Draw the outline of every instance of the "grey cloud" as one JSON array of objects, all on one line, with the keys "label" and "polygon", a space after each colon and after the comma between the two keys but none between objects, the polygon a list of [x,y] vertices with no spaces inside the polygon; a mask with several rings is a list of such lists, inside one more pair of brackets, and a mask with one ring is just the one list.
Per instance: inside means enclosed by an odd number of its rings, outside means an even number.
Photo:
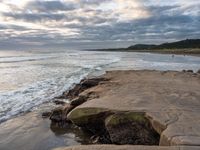
[{"label": "grey cloud", "polygon": [[0,30],[12,29],[18,31],[23,31],[29,29],[27,28],[22,26],[14,25],[10,25],[0,24]]},{"label": "grey cloud", "polygon": [[158,17],[152,16],[151,18],[139,20],[133,20],[135,21],[117,23],[110,25],[100,26],[102,27],[96,26],[84,27],[81,29],[82,33],[83,36],[89,40],[95,39],[100,41],[105,40],[129,40],[131,39],[141,41],[141,39],[147,39],[151,40],[155,38],[158,40],[161,39],[183,39],[189,37],[200,37],[200,33],[199,30],[200,22],[196,20],[199,18],[195,17],[183,15],[171,16],[164,15],[166,16],[156,16]]},{"label": "grey cloud", "polygon": [[39,22],[43,21],[54,20],[58,21],[63,19],[66,18],[67,18],[64,14],[50,13],[4,13],[2,14],[6,17],[10,17],[16,20],[22,20],[30,22]]},{"label": "grey cloud", "polygon": [[[72,42],[76,46],[78,41],[84,45],[84,41],[90,41],[95,45],[102,44],[103,41],[113,46],[120,41],[126,41],[124,45],[129,44],[131,40],[137,43],[156,43],[189,38],[200,38],[200,33],[199,29],[200,23],[200,17],[199,13],[196,9],[200,5],[191,5],[187,7],[183,7],[179,5],[166,5],[162,6],[156,5],[149,5],[145,8],[150,12],[151,16],[147,18],[121,22],[120,23],[116,17],[109,18],[109,13],[115,13],[113,12],[107,12],[97,9],[97,5],[108,0],[103,1],[97,0],[80,0],[78,4],[92,5],[92,7],[88,7],[84,6],[80,8],[78,6],[73,6],[73,3],[69,4],[58,1],[44,2],[40,1],[31,6],[29,2],[25,9],[39,10],[28,14],[25,10],[17,13],[11,12],[2,14],[6,17],[10,17],[14,20],[22,20],[26,22],[41,23],[52,20],[59,21],[60,25],[55,27],[64,31],[66,29],[77,30],[79,34],[75,36],[66,36],[60,32],[54,31],[52,29],[31,31],[33,30],[17,26],[0,25],[0,30],[8,29],[12,29],[18,31],[29,31],[31,33],[21,34],[16,37],[10,37],[10,42],[18,44],[25,42],[38,42],[45,46],[51,45],[62,46],[66,46]],[[0,40],[0,46],[3,41],[4,45],[9,41]],[[58,10],[62,10],[64,13],[57,13]],[[79,9],[80,14],[76,13],[76,9]],[[88,13],[94,14],[90,16],[85,15]],[[7,37],[9,37],[9,33],[5,33]],[[52,28],[55,24],[50,24]],[[105,44],[104,46],[111,47]]]},{"label": "grey cloud", "polygon": [[[104,23],[114,21],[116,20],[113,18],[112,18],[109,19],[103,16],[108,15],[103,12],[99,10],[96,11],[92,9],[85,9],[87,10],[82,10],[83,13],[91,12],[94,13],[95,17],[91,17],[80,15],[82,14],[78,15],[77,14],[73,12],[65,13],[58,13],[54,12],[48,13],[37,13],[39,12],[31,13],[24,12],[18,13],[11,13],[13,12],[6,13],[2,13],[4,17],[9,17],[15,20],[23,20],[29,22],[40,22],[51,21],[55,20],[58,21],[62,21],[69,22],[77,20],[82,24],[86,25],[90,24],[94,24],[95,25]],[[70,25],[68,25],[72,28],[76,28]],[[66,25],[65,27],[67,27]]]},{"label": "grey cloud", "polygon": [[79,0],[81,4],[85,4],[94,5],[99,5],[99,4],[112,1],[113,0]]},{"label": "grey cloud", "polygon": [[0,24],[0,30],[3,30],[9,28],[7,26],[3,25]]},{"label": "grey cloud", "polygon": [[55,1],[32,1],[28,3],[25,7],[25,9],[34,10],[36,10],[42,12],[48,12],[61,10],[64,11],[68,11],[76,9],[76,7],[75,3],[69,3],[53,0]]}]

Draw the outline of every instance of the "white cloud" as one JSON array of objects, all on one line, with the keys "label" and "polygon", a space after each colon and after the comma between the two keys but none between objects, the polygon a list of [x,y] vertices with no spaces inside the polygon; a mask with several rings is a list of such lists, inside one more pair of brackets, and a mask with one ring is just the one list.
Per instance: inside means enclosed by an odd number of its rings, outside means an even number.
[{"label": "white cloud", "polygon": [[134,0],[125,0],[127,1],[121,0],[114,0],[106,3],[102,3],[98,8],[104,11],[110,11],[111,13],[111,17],[115,17],[116,18],[120,21],[127,21],[131,20],[138,19],[148,18],[150,16],[150,12],[148,12],[148,11],[143,4],[142,1]]}]

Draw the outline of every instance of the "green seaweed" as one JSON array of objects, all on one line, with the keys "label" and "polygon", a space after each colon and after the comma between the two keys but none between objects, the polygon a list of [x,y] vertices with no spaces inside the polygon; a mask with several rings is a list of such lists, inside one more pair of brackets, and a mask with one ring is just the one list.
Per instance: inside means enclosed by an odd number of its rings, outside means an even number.
[{"label": "green seaweed", "polygon": [[107,123],[105,124],[113,125],[117,125],[123,122],[133,122],[144,123],[149,121],[145,118],[145,117],[144,113],[132,112],[128,112],[124,113],[117,113],[108,117],[105,122]]},{"label": "green seaweed", "polygon": [[108,110],[100,108],[78,108],[74,109],[71,113],[68,114],[67,118],[71,120],[73,122],[78,125],[87,124],[92,120],[96,120],[94,119],[98,120],[99,113],[100,114],[102,114],[107,112]]}]

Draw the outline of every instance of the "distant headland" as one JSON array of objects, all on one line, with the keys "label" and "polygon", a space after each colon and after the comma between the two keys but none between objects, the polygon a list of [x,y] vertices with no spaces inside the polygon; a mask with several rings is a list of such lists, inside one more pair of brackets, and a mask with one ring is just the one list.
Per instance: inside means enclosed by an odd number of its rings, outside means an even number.
[{"label": "distant headland", "polygon": [[123,51],[140,52],[149,52],[166,53],[183,54],[200,54],[200,39],[185,39],[187,40],[183,40],[175,42],[167,43],[163,43],[158,45],[154,44],[140,44],[132,45],[126,48],[118,48],[100,49],[96,49],[94,50],[103,51]]}]

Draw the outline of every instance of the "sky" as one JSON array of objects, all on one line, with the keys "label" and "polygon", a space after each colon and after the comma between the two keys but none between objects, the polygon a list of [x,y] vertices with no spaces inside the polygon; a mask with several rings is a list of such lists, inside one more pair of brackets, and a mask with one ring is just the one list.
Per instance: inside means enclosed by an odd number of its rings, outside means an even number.
[{"label": "sky", "polygon": [[200,38],[200,0],[0,0],[0,49],[21,49],[68,48],[81,49],[127,47],[134,44],[141,43],[156,44],[194,38]]}]

